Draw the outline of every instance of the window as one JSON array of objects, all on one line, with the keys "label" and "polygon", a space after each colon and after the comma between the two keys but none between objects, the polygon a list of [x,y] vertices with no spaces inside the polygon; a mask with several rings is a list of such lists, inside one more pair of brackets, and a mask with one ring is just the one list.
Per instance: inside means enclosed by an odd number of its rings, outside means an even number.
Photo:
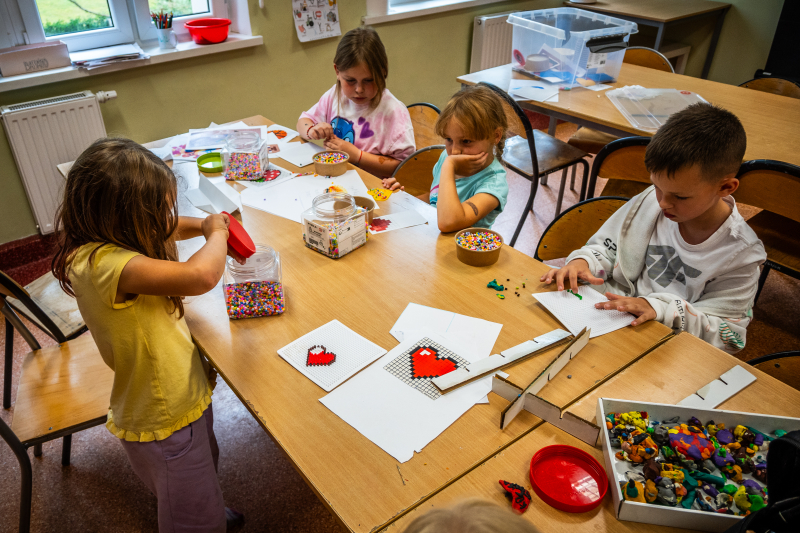
[{"label": "window", "polygon": [[471,7],[503,1],[504,0],[366,0],[367,14],[363,21],[367,24],[373,24],[398,20]]},{"label": "window", "polygon": [[138,40],[147,41],[156,39],[155,27],[150,19],[150,12],[170,12],[174,15],[173,30],[179,35],[188,33],[183,23],[197,18],[210,17],[228,18],[227,0],[0,0],[0,20],[0,37],[0,44],[7,46],[56,40],[64,41],[71,52],[94,48],[134,42],[138,32]]}]

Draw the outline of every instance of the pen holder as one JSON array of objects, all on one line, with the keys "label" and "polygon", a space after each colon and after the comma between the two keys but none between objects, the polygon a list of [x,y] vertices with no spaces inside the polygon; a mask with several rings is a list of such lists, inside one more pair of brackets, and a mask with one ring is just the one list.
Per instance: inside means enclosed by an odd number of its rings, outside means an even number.
[{"label": "pen holder", "polygon": [[157,29],[156,30],[160,49],[175,49],[177,46],[177,36],[171,28]]}]

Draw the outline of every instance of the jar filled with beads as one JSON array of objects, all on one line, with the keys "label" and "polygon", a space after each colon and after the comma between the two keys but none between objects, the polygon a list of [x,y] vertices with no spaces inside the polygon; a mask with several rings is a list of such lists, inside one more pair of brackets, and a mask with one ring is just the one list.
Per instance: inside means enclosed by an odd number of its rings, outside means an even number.
[{"label": "jar filled with beads", "polygon": [[367,213],[365,209],[357,206],[353,197],[345,193],[327,193],[318,196],[314,199],[310,208],[303,212],[302,216],[303,230],[303,238],[307,247],[333,258],[339,258],[364,245],[368,239],[367,224]]},{"label": "jar filled with beads", "polygon": [[265,139],[261,139],[260,134],[254,130],[235,131],[228,137],[222,151],[225,177],[227,180],[250,181],[262,179],[269,168],[268,147]]},{"label": "jar filled with beads", "polygon": [[281,266],[279,254],[269,246],[261,245],[256,245],[256,251],[243,266],[228,256],[223,280],[223,287],[228,315],[232,319],[248,318],[274,315],[283,313],[285,309],[285,297],[281,277]]}]

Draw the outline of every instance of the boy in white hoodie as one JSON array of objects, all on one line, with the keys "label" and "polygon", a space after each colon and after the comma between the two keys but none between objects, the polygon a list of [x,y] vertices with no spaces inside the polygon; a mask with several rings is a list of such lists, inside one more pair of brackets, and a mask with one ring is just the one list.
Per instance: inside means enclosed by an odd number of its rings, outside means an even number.
[{"label": "boy in white hoodie", "polygon": [[595,305],[600,309],[615,309],[636,315],[631,325],[635,326],[654,319],[678,331],[684,330],[729,353],[736,353],[744,347],[747,326],[751,320],[760,267],[767,257],[763,245],[738,212],[732,195],[739,186],[736,176],[746,149],[746,134],[738,118],[730,112],[709,104],[695,104],[670,117],[652,138],[646,150],[645,162],[653,184],[612,215],[584,247],[571,253],[564,268],[551,270],[540,279],[548,284],[555,280],[559,290],[563,290],[567,279],[576,288],[579,279],[596,286],[596,290],[605,293],[610,301]]}]

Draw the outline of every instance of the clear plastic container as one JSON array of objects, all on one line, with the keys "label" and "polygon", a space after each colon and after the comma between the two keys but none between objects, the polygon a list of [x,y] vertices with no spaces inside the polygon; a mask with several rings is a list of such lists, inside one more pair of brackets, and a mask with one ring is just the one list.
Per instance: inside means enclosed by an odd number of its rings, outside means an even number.
[{"label": "clear plastic container", "polygon": [[669,116],[695,103],[708,103],[702,97],[690,91],[674,89],[650,89],[639,87],[628,86],[608,91],[606,95],[631,124],[638,129],[651,132],[657,131],[667,120]]},{"label": "clear plastic container", "polygon": [[364,245],[368,238],[366,209],[356,206],[353,196],[343,193],[328,193],[317,196],[313,201],[312,207],[302,213],[303,236],[306,246],[332,258],[339,258]]},{"label": "clear plastic container", "polygon": [[252,181],[262,179],[269,168],[268,148],[265,139],[262,139],[257,131],[237,131],[228,137],[222,151],[222,156],[224,167],[224,175],[227,180],[246,181]]},{"label": "clear plastic container", "polygon": [[228,315],[231,319],[249,318],[281,314],[285,309],[285,297],[282,281],[280,255],[269,246],[261,245],[256,245],[256,253],[247,259],[245,264],[241,265],[232,258],[228,256],[223,279],[223,287]]},{"label": "clear plastic container", "polygon": [[508,23],[513,24],[512,51],[512,68],[542,78],[558,79],[569,86],[592,84],[585,82],[603,83],[615,81],[618,77],[630,34],[637,33],[638,28],[636,23],[575,8],[556,8],[516,13],[509,16]]}]

